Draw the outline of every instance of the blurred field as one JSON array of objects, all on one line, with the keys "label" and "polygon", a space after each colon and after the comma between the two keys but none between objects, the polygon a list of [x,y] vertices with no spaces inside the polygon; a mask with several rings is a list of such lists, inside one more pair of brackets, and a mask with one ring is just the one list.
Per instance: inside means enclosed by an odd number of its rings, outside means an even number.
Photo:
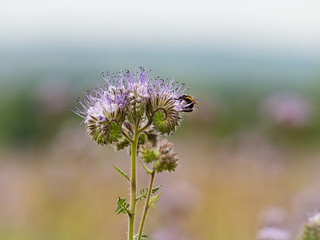
[{"label": "blurred field", "polygon": [[[181,160],[177,173],[156,177],[156,184],[163,184],[159,207],[150,211],[147,232],[151,233],[171,225],[185,236],[198,240],[221,239],[254,239],[259,225],[259,213],[269,206],[280,206],[288,212],[286,223],[295,234],[306,217],[306,213],[313,212],[319,202],[319,150],[307,154],[293,149],[277,148],[258,135],[249,133],[239,137],[237,141],[216,144],[206,137],[192,136],[183,139],[173,138]],[[114,212],[117,195],[126,196],[128,187],[111,165],[115,164],[128,172],[128,157],[126,153],[114,153],[111,148],[95,146],[81,130],[62,129],[47,148],[40,150],[26,150],[4,151],[0,166],[0,231],[1,239],[33,239],[98,239],[125,239],[126,221],[125,216],[117,216]],[[140,167],[139,172],[143,177],[139,180],[139,187],[145,186],[148,180]]]},{"label": "blurred field", "polygon": [[[146,231],[152,240],[254,240],[258,231],[268,223],[278,223],[281,228],[290,230],[291,239],[296,239],[301,225],[309,215],[320,209],[320,109],[320,94],[319,1],[233,1],[168,1],[154,2],[142,0],[136,1],[64,1],[60,0],[50,1],[30,0],[26,1],[0,1],[0,240],[125,240],[127,225],[126,216],[117,216],[114,212],[118,195],[127,196],[128,188],[125,182],[112,167],[113,163],[128,172],[129,162],[127,152],[115,153],[111,147],[98,147],[86,135],[82,120],[70,111],[85,91],[104,83],[100,72],[115,72],[127,69],[134,70],[141,66],[151,70],[151,76],[165,79],[173,77],[180,82],[184,81],[199,104],[194,113],[186,114],[180,128],[169,140],[174,142],[176,151],[180,157],[180,165],[176,173],[156,176],[156,184],[163,185],[158,207],[149,213]],[[146,187],[148,180],[139,166],[139,187]]]},{"label": "blurred field", "polygon": [[[277,207],[285,211],[282,226],[289,229],[294,239],[305,219],[320,207],[319,158],[320,125],[318,104],[320,97],[317,78],[309,78],[308,84],[282,82],[278,83],[248,80],[243,78],[222,77],[207,83],[205,75],[199,75],[199,82],[190,76],[182,79],[189,83],[192,94],[198,98],[199,106],[193,113],[186,114],[179,130],[169,140],[174,142],[181,161],[177,173],[156,176],[156,184],[163,184],[159,207],[150,212],[146,229],[152,240],[169,240],[168,235],[175,240],[256,239],[256,234],[265,221],[261,219],[261,214],[270,207]],[[129,159],[126,152],[115,153],[111,147],[97,147],[86,135],[84,126],[80,124],[81,120],[68,109],[73,106],[78,95],[90,84],[101,81],[90,81],[80,77],[77,84],[73,83],[74,73],[66,72],[66,79],[43,80],[39,77],[24,83],[12,82],[1,89],[1,121],[0,202],[0,239],[17,240],[38,240],[124,239],[127,228],[126,216],[117,216],[114,211],[118,194],[126,197],[128,188],[125,182],[112,167],[113,163],[128,172]],[[139,188],[145,187],[148,181],[140,166]],[[15,75],[9,77],[18,82]],[[32,76],[29,72],[23,79]]]},{"label": "blurred field", "polygon": [[[174,142],[181,161],[177,173],[157,176],[155,184],[163,184],[159,207],[150,212],[146,229],[152,240],[169,240],[168,235],[175,240],[254,239],[263,222],[260,214],[270,207],[277,207],[286,212],[282,226],[290,229],[293,240],[307,216],[320,208],[319,161],[320,121],[319,103],[320,94],[318,77],[303,75],[307,82],[295,78],[296,82],[280,81],[268,82],[262,81],[266,76],[260,73],[250,78],[226,75],[214,78],[211,72],[194,77],[190,75],[183,78],[183,73],[178,71],[176,79],[185,81],[191,88],[190,93],[198,99],[199,107],[192,113],[186,115],[177,133],[168,139]],[[70,110],[78,96],[89,86],[102,82],[101,77],[94,75],[96,69],[88,67],[80,77],[71,70],[64,73],[62,77],[43,79],[44,75],[57,76],[56,72],[49,74],[46,70],[38,76],[26,70],[26,75],[16,74],[2,76],[0,102],[1,157],[0,166],[0,239],[17,240],[38,240],[125,239],[126,228],[126,216],[117,216],[114,211],[118,194],[126,197],[128,187],[113,168],[112,163],[128,172],[129,159],[126,152],[115,153],[111,147],[97,147],[86,135],[80,118],[74,115]],[[140,167],[139,187],[146,187],[148,180]]]}]

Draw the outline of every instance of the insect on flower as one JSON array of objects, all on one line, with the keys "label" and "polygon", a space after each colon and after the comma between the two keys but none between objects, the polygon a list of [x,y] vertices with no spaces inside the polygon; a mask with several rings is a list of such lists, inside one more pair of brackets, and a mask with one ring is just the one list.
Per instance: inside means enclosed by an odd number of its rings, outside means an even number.
[{"label": "insect on flower", "polygon": [[177,100],[180,100],[183,105],[182,111],[185,112],[192,112],[194,108],[197,103],[195,99],[190,95],[183,95],[179,97],[178,96]]}]

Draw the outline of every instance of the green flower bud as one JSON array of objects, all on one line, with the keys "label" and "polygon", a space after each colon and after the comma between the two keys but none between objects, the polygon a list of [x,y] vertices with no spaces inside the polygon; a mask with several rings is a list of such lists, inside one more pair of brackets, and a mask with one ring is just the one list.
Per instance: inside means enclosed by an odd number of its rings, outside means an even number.
[{"label": "green flower bud", "polygon": [[159,156],[159,153],[154,150],[151,144],[152,143],[147,142],[142,146],[141,147],[139,152],[142,160],[147,163],[151,163],[157,160]]},{"label": "green flower bud", "polygon": [[156,131],[163,135],[169,135],[175,132],[176,129],[179,125],[181,118],[180,113],[177,109],[176,101],[170,96],[165,94],[160,94],[162,95],[156,94],[158,95],[151,96],[148,100],[146,109],[148,114],[153,118],[153,125]]},{"label": "green flower bud", "polygon": [[122,133],[121,126],[117,123],[113,121],[111,122],[104,120],[106,121],[101,121],[94,117],[92,117],[88,119],[87,124],[87,132],[91,139],[96,142],[100,145],[104,145],[111,144],[120,140],[122,136]]}]

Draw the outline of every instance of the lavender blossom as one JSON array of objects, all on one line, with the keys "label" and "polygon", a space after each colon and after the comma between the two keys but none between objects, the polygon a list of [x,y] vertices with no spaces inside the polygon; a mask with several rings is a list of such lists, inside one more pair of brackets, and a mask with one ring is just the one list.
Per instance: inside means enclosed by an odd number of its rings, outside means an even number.
[{"label": "lavender blossom", "polygon": [[78,101],[82,107],[74,109],[74,112],[83,118],[87,127],[87,131],[91,138],[99,144],[103,145],[117,142],[121,140],[124,134],[133,135],[131,132],[123,133],[123,125],[125,120],[133,130],[136,123],[139,127],[145,125],[151,125],[156,131],[162,135],[169,135],[173,133],[179,125],[181,118],[182,112],[191,105],[193,106],[194,102],[188,103],[179,98],[187,93],[187,89],[184,84],[180,84],[171,79],[166,82],[162,79],[149,77],[149,72],[140,67],[140,70],[132,74],[129,70],[112,74],[102,75],[107,84],[98,87],[94,90],[88,91],[84,98]]}]

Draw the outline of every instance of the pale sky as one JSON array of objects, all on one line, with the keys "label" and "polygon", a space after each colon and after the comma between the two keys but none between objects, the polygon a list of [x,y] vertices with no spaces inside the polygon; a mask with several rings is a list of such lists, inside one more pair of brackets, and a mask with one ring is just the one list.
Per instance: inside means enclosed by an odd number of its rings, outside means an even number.
[{"label": "pale sky", "polygon": [[252,0],[192,1],[174,1],[170,0],[154,1],[149,0],[129,1],[110,1],[92,0],[88,1],[72,0],[48,0],[0,0],[0,44],[13,44],[46,43],[54,42],[61,43],[81,43],[98,44],[102,43],[123,44],[168,44],[203,45],[222,44],[245,45],[270,48],[283,48],[302,49],[308,51],[320,51],[320,0],[270,0],[266,1]]}]

